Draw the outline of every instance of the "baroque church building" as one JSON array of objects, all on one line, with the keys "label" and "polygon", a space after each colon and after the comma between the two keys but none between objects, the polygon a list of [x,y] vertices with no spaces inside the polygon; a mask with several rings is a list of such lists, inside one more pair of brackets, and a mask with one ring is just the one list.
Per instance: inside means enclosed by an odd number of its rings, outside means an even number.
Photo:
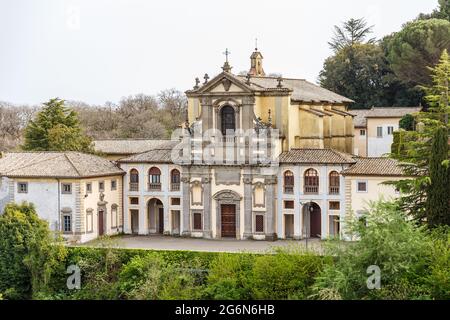
[{"label": "baroque church building", "polygon": [[227,57],[221,73],[210,79],[206,73],[202,85],[197,77],[194,89],[186,91],[188,102],[188,118],[181,132],[182,141],[169,141],[148,151],[119,160],[121,168],[126,172],[124,184],[124,232],[140,234],[156,233],[194,237],[275,240],[279,238],[293,238],[338,236],[341,228],[340,222],[345,214],[345,185],[341,172],[357,161],[350,155],[353,149],[353,115],[346,110],[351,100],[304,80],[266,76],[263,67],[263,56],[256,48],[251,57],[251,68],[246,76],[233,74]]},{"label": "baroque church building", "polygon": [[[72,152],[10,152],[0,156],[0,214],[8,203],[26,201],[34,204],[40,217],[47,220],[52,230],[59,231],[66,240],[72,242],[86,242],[106,234],[158,234],[189,237],[266,240],[343,237],[345,218],[352,214],[359,215],[367,211],[367,202],[382,196],[386,199],[399,196],[393,186],[383,185],[386,180],[404,179],[402,170],[394,160],[387,158],[369,158],[352,155],[355,149],[364,149],[358,136],[356,148],[354,136],[367,129],[370,137],[371,127],[377,126],[377,133],[396,125],[399,113],[389,113],[388,121],[372,111],[365,111],[367,126],[363,129],[357,125],[361,115],[356,114],[355,123],[359,130],[355,131],[353,116],[346,108],[353,101],[304,80],[265,76],[262,54],[256,48],[251,57],[248,75],[234,75],[227,57],[221,73],[211,79],[205,74],[203,83],[197,78],[193,89],[187,91],[188,111],[186,122],[169,140],[100,140],[94,142],[94,147],[103,157]],[[388,140],[377,136],[376,147],[388,148]]]}]

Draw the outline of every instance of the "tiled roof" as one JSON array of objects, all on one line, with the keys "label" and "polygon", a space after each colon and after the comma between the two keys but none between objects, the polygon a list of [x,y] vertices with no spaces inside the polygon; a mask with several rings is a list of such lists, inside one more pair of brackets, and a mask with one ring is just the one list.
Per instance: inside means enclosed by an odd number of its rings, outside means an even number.
[{"label": "tiled roof", "polygon": [[348,110],[351,114],[355,115],[353,122],[355,127],[367,127],[366,118],[383,118],[396,117],[400,118],[407,114],[410,114],[421,111],[422,107],[380,107],[382,108],[360,109]]},{"label": "tiled roof", "polygon": [[356,163],[349,168],[342,171],[343,176],[356,176],[360,175],[379,176],[402,176],[403,172],[397,161],[393,159],[389,158],[380,157],[368,158],[363,158],[355,157]]},{"label": "tiled roof", "polygon": [[[321,103],[319,102],[338,103],[351,103],[355,101],[335,93],[303,79],[299,79],[281,78],[283,79],[281,83],[283,88],[287,88],[293,91],[292,94],[291,99],[295,101],[310,102],[314,102]],[[257,76],[250,78],[251,87],[258,91],[262,89],[273,89],[277,88],[278,82],[278,77],[263,77]],[[246,81],[246,76],[238,76],[242,81]]]},{"label": "tiled roof", "polygon": [[165,143],[170,140],[160,140],[138,139],[108,139],[104,140],[94,140],[94,147],[95,151],[104,153],[105,154],[123,154],[128,155],[141,153],[149,150],[153,149],[158,146]]},{"label": "tiled roof", "polygon": [[124,172],[110,161],[98,156],[76,152],[13,152],[5,153],[0,160],[0,175],[12,177],[41,177],[64,178],[82,178],[125,174]]},{"label": "tiled roof", "polygon": [[279,156],[279,163],[306,164],[350,164],[355,163],[355,161],[350,154],[348,154],[331,149],[308,149],[291,149],[290,151],[284,152]]},{"label": "tiled roof", "polygon": [[173,163],[172,154],[172,150],[176,145],[180,143],[179,141],[166,141],[158,146],[151,150],[122,159],[118,160],[118,162],[123,163]]}]

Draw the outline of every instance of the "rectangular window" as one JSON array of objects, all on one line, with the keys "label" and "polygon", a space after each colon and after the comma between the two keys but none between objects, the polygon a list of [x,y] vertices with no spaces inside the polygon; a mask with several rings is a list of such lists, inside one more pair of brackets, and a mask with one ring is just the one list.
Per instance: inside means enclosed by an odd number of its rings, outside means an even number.
[{"label": "rectangular window", "polygon": [[196,230],[202,230],[202,214],[200,213],[193,213],[193,229]]},{"label": "rectangular window", "polygon": [[24,182],[19,182],[18,185],[18,193],[27,193],[28,191],[28,183]]},{"label": "rectangular window", "polygon": [[68,183],[62,183],[62,193],[65,194],[71,194],[72,192],[72,184]]},{"label": "rectangular window", "polygon": [[86,192],[88,193],[92,193],[92,183],[87,183],[86,186]]},{"label": "rectangular window", "polygon": [[330,201],[329,204],[329,209],[332,210],[340,210],[340,202],[338,201]]},{"label": "rectangular window", "polygon": [[130,204],[134,205],[138,205],[139,203],[139,198],[137,197],[131,197],[130,200]]},{"label": "rectangular window", "polygon": [[113,191],[117,189],[117,180],[112,180],[111,183],[111,190]]},{"label": "rectangular window", "polygon": [[63,218],[63,232],[71,232],[72,230],[71,219],[71,215],[64,215]]},{"label": "rectangular window", "polygon": [[387,129],[388,135],[392,135],[394,131],[394,127],[392,126],[388,126]]},{"label": "rectangular window", "polygon": [[104,189],[105,185],[104,181],[100,181],[102,182],[99,182],[99,192],[103,192],[105,189],[105,187]]},{"label": "rectangular window", "polygon": [[255,215],[255,232],[259,233],[263,233],[264,231],[264,216],[262,215]]},{"label": "rectangular window", "polygon": [[364,129],[360,129],[360,136],[365,136],[366,134],[366,130]]},{"label": "rectangular window", "polygon": [[357,191],[360,192],[367,192],[367,182],[363,181],[358,181],[357,184]]},{"label": "rectangular window", "polygon": [[383,128],[381,127],[377,127],[377,137],[381,138],[383,135]]},{"label": "rectangular window", "polygon": [[294,209],[294,201],[288,200],[290,201],[284,201],[284,208],[287,209]]},{"label": "rectangular window", "polygon": [[171,198],[171,205],[180,205],[180,198]]}]

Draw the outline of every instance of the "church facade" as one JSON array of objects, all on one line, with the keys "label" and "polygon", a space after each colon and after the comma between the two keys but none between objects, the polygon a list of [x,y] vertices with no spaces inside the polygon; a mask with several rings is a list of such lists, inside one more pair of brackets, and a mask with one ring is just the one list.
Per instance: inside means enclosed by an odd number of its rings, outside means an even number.
[{"label": "church facade", "polygon": [[357,161],[350,155],[353,149],[353,115],[347,111],[347,105],[353,101],[304,80],[265,76],[262,63],[262,55],[256,48],[251,57],[251,68],[246,76],[234,75],[227,58],[221,73],[210,79],[206,73],[202,85],[197,77],[194,88],[186,92],[188,100],[188,120],[174,140],[143,153],[119,160],[120,167],[126,172],[124,184],[124,233],[148,234],[152,233],[218,239],[222,238],[275,240],[279,238],[294,238],[339,236],[342,218],[345,214],[345,185],[341,172]]}]

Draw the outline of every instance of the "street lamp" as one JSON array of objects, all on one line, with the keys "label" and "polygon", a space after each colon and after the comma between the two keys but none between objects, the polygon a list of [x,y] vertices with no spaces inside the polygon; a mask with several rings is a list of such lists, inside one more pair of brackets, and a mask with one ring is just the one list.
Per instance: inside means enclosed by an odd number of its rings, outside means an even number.
[{"label": "street lamp", "polygon": [[[308,248],[308,236],[309,238],[308,232],[310,232],[309,228],[308,230],[309,223],[305,223],[305,219],[303,219],[303,227],[305,238],[305,245],[307,250]],[[305,203],[306,207],[307,205],[307,211],[305,211],[309,214],[306,216],[310,219],[308,219],[309,222],[311,218],[311,214],[312,214],[314,210],[313,203],[310,199],[310,201]],[[304,205],[303,204],[300,200],[300,205]],[[302,210],[303,212],[303,209]]]}]

